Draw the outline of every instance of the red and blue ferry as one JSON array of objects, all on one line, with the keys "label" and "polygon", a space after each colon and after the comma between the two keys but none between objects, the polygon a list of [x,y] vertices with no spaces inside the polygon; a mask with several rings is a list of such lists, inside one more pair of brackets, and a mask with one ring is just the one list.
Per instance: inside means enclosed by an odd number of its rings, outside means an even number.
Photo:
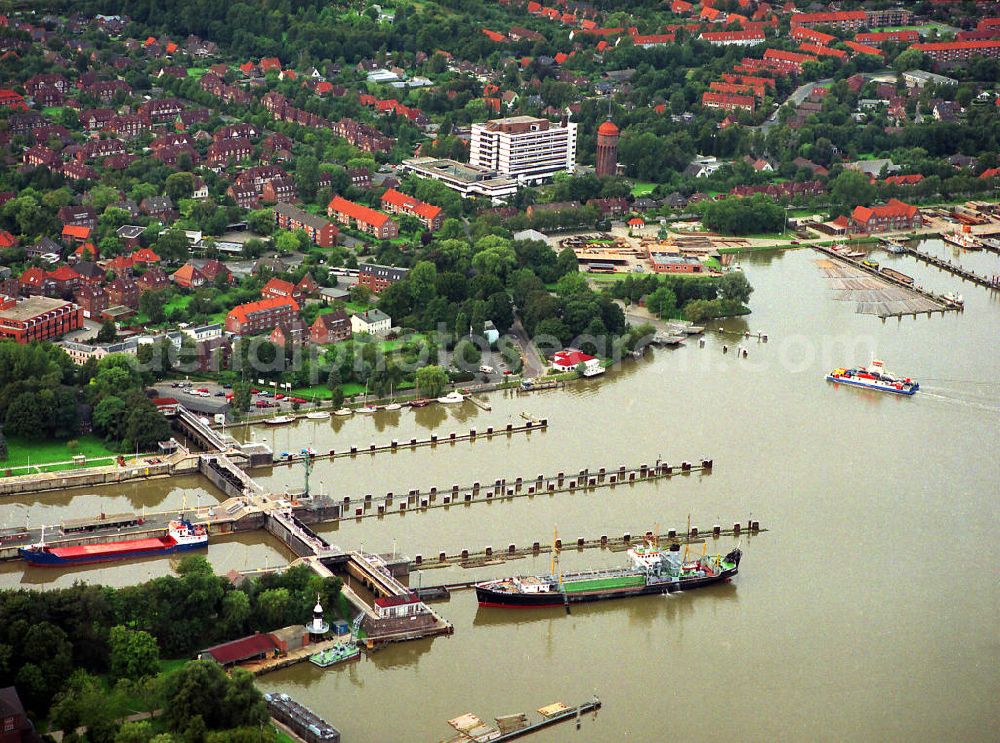
[{"label": "red and blue ferry", "polygon": [[869,368],[861,367],[849,369],[839,368],[832,371],[825,377],[827,381],[841,384],[845,384],[885,392],[904,395],[914,395],[919,388],[919,383],[911,378],[901,378],[887,372],[884,368],[883,362],[879,360],[874,360]]}]

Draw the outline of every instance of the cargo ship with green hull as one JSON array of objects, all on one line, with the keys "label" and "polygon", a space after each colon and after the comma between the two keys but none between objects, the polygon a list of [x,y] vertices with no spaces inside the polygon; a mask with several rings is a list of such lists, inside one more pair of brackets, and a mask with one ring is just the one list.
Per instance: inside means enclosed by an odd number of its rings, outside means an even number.
[{"label": "cargo ship with green hull", "polygon": [[688,560],[687,548],[682,556],[679,544],[673,544],[666,550],[660,549],[656,540],[650,540],[628,550],[630,565],[624,568],[562,574],[555,569],[557,550],[553,550],[553,569],[551,575],[510,577],[475,584],[479,606],[509,608],[533,608],[566,606],[575,603],[653,594],[662,594],[706,586],[714,583],[728,581],[737,573],[742,553],[738,546],[725,555],[703,555]]}]

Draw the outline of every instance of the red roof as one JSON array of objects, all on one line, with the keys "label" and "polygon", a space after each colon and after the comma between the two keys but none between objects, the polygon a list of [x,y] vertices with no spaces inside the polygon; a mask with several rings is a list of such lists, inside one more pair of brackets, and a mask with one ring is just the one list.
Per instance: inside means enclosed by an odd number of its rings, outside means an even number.
[{"label": "red roof", "polygon": [[863,23],[867,21],[867,15],[865,11],[838,11],[836,12],[798,13],[792,15],[790,23],[793,27],[802,24],[810,23],[815,24],[834,23],[852,21],[858,21]]},{"label": "red roof", "polygon": [[882,56],[883,52],[879,48],[849,40],[845,41],[845,45],[853,51],[860,54],[869,54],[875,56]]},{"label": "red roof", "polygon": [[860,206],[856,207],[852,213],[852,218],[859,223],[866,223],[873,218],[900,218],[898,217],[912,218],[917,215],[919,209],[915,206],[906,204],[896,199],[890,199],[888,203],[884,205],[872,207],[868,207]]},{"label": "red roof", "polygon": [[594,357],[577,350],[566,350],[555,353],[552,357],[552,364],[564,367],[575,367],[581,363],[586,363],[594,359]]},{"label": "red roof", "polygon": [[94,244],[90,242],[87,242],[80,245],[75,249],[74,254],[75,255],[82,258],[84,254],[89,252],[90,256],[90,260],[95,261],[99,259],[99,254],[98,250]]},{"label": "red roof", "polygon": [[804,43],[798,47],[801,51],[813,54],[817,56],[827,56],[842,59],[847,57],[847,53],[840,49],[826,47],[814,44]]},{"label": "red roof", "polygon": [[1000,47],[1000,40],[989,40],[987,41],[943,42],[937,43],[920,43],[914,44],[909,48],[924,52],[962,50],[990,49]]},{"label": "red roof", "polygon": [[295,290],[295,285],[287,281],[273,276],[261,289],[262,296],[275,296],[292,297]]},{"label": "red roof", "polygon": [[85,240],[89,238],[91,231],[91,227],[72,225],[67,225],[63,227],[62,236]]},{"label": "red roof", "polygon": [[490,40],[499,43],[506,41],[506,38],[503,34],[484,28],[483,27],[482,31]]},{"label": "red roof", "polygon": [[41,286],[46,276],[46,272],[38,266],[32,266],[25,270],[20,277],[20,283],[25,286]]},{"label": "red roof", "polygon": [[370,208],[350,201],[336,195],[328,204],[328,210],[338,214],[343,214],[351,218],[379,228],[389,221],[389,216]]},{"label": "red roof", "polygon": [[884,178],[886,183],[898,185],[911,185],[920,182],[923,178],[923,174],[911,174],[909,175],[895,175]]},{"label": "red roof", "polygon": [[812,61],[817,61],[816,57],[807,54],[803,54],[776,49],[767,49],[764,54],[764,59],[776,60],[801,64]]},{"label": "red roof", "polygon": [[47,273],[47,276],[53,280],[64,282],[79,279],[80,275],[74,270],[68,266],[63,265]]},{"label": "red roof", "polygon": [[155,252],[149,248],[140,248],[132,253],[130,256],[133,262],[140,263],[155,263],[160,261],[160,257]]},{"label": "red roof", "polygon": [[232,317],[242,323],[247,321],[247,315],[251,313],[271,309],[282,306],[291,306],[294,312],[299,312],[299,306],[297,302],[291,298],[273,297],[239,305],[235,307],[228,313],[228,317]]},{"label": "red roof", "polygon": [[810,28],[802,27],[795,27],[791,33],[791,37],[797,39],[808,39],[821,44],[828,44],[836,40],[835,36],[818,31]]},{"label": "red roof", "polygon": [[281,71],[282,67],[280,60],[276,57],[267,57],[260,60],[260,67],[265,73],[271,70]]},{"label": "red roof", "polygon": [[700,39],[711,42],[715,41],[719,42],[734,41],[765,41],[765,36],[763,32],[753,31],[725,31],[721,32],[702,32]]},{"label": "red roof", "polygon": [[16,242],[16,238],[9,232],[5,230],[0,230],[0,248],[8,248],[13,246]]},{"label": "red roof", "polygon": [[983,179],[987,179],[991,178],[1000,177],[1000,167],[994,167],[996,168],[991,168],[984,171],[980,174],[979,178]]},{"label": "red roof", "polygon": [[373,603],[376,607],[383,608],[418,603],[419,599],[415,593],[409,593],[399,596],[393,596],[376,598]]},{"label": "red roof", "polygon": [[880,43],[889,41],[912,42],[918,41],[919,37],[919,33],[914,30],[902,30],[898,31],[858,33],[854,38],[858,42],[868,44]]},{"label": "red roof", "polygon": [[620,132],[619,128],[612,122],[608,120],[604,122],[598,127],[597,132],[599,135],[610,136],[617,136]]},{"label": "red roof", "polygon": [[202,651],[202,654],[211,656],[220,664],[225,665],[272,653],[276,650],[276,646],[272,638],[266,634],[255,634],[255,635],[215,646]]}]

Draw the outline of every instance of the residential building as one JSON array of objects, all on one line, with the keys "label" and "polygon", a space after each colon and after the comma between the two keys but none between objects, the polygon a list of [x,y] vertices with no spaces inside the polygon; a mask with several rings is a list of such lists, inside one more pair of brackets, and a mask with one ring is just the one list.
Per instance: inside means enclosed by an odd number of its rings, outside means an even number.
[{"label": "residential building", "polygon": [[308,338],[308,328],[301,319],[296,318],[287,323],[281,323],[274,328],[269,335],[269,340],[278,347],[299,346]]},{"label": "residential building", "polygon": [[595,376],[604,372],[599,359],[575,349],[566,349],[555,354],[550,358],[553,370],[559,372],[565,372],[577,370],[582,363],[583,367],[583,376]]},{"label": "residential building", "polygon": [[825,26],[845,30],[855,30],[869,25],[868,20],[868,14],[862,10],[856,11],[842,11],[807,13],[794,13],[790,20],[791,27],[802,26],[810,27],[817,26]]},{"label": "residential building", "polygon": [[68,332],[79,329],[83,323],[83,311],[78,304],[48,297],[32,296],[19,302],[12,298],[7,298],[0,302],[0,337],[12,339],[21,344],[57,338]]},{"label": "residential building", "polygon": [[387,335],[391,328],[391,318],[379,309],[372,309],[363,313],[359,313],[351,316],[351,329],[353,333],[374,335],[381,336]]},{"label": "residential building", "polygon": [[32,743],[40,739],[35,732],[34,727],[26,714],[15,687],[11,686],[0,689],[0,743]]},{"label": "residential building", "polygon": [[297,191],[294,179],[290,176],[274,178],[264,184],[261,194],[261,200],[266,202],[277,203],[291,203],[297,200]]},{"label": "residential building", "polygon": [[328,216],[335,217],[341,224],[352,225],[358,230],[371,234],[380,239],[392,239],[398,236],[398,225],[388,215],[370,208],[347,200],[339,196],[335,196],[329,203],[327,209]]},{"label": "residential building", "polygon": [[481,124],[474,124],[471,129],[470,163],[524,181],[539,181],[558,172],[574,172],[575,168],[577,133],[575,123],[555,124],[546,119],[529,116],[517,116],[491,120]]},{"label": "residential building", "polygon": [[349,339],[351,335],[352,322],[344,310],[336,310],[336,311],[318,315],[315,321],[310,327],[309,336],[311,341],[318,345],[326,345]]},{"label": "residential building", "polygon": [[331,222],[321,217],[310,213],[298,207],[285,203],[278,203],[274,208],[276,224],[283,229],[295,230],[300,229],[306,232],[314,244],[324,248],[331,248],[336,245],[339,232],[338,228]]},{"label": "residential building", "polygon": [[876,233],[890,231],[909,230],[916,229],[922,226],[922,217],[918,207],[906,204],[896,199],[890,199],[887,204],[873,207],[856,206],[851,215],[848,231],[855,233]]},{"label": "residential building", "polygon": [[765,42],[765,34],[761,31],[722,31],[720,32],[705,32],[701,33],[699,38],[715,46],[753,46]]},{"label": "residential building", "polygon": [[223,333],[223,326],[220,322],[207,325],[182,328],[181,332],[197,342],[205,341],[222,337]]},{"label": "residential building", "polygon": [[177,285],[186,288],[196,288],[202,286],[206,281],[205,277],[192,263],[187,263],[182,266],[170,276],[170,280]]},{"label": "residential building", "polygon": [[716,108],[729,111],[736,110],[745,110],[753,113],[756,103],[754,96],[728,94],[714,91],[704,91],[702,98],[702,106],[709,108]]},{"label": "residential building", "polygon": [[914,44],[909,48],[924,53],[940,67],[949,67],[965,63],[974,58],[981,56],[996,59],[1000,58],[1000,40],[986,40],[982,41],[972,41],[921,43]]},{"label": "residential building", "polygon": [[358,280],[358,285],[367,287],[373,294],[378,294],[389,286],[405,278],[409,269],[375,264],[364,263],[359,265]]},{"label": "residential building", "polygon": [[270,298],[289,298],[301,303],[302,299],[301,293],[297,290],[296,285],[288,281],[275,277],[271,277],[261,290],[261,297],[265,299]]},{"label": "residential building", "polygon": [[299,306],[297,302],[290,298],[283,298],[274,297],[240,305],[232,309],[228,314],[225,321],[225,330],[238,335],[250,335],[269,332],[279,325],[291,323],[298,316]]},{"label": "residential building", "polygon": [[419,220],[428,231],[435,231],[441,227],[444,217],[441,207],[430,204],[398,191],[393,188],[388,188],[381,197],[381,204],[383,209],[391,214],[403,214],[411,216]]},{"label": "residential building", "polygon": [[97,227],[97,216],[96,212],[92,207],[82,206],[67,206],[59,209],[56,216],[63,225],[70,225],[86,227],[93,229]]},{"label": "residential building", "polygon": [[104,310],[109,306],[108,295],[103,286],[99,284],[88,284],[81,285],[74,295],[75,302],[81,307],[85,318],[96,318]]}]

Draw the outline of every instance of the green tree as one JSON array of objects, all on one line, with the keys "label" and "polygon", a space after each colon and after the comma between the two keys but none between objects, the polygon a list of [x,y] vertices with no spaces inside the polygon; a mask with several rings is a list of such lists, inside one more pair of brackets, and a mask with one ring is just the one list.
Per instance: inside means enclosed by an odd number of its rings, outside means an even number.
[{"label": "green tree", "polygon": [[0,461],[6,461],[9,455],[7,442],[3,430],[2,426],[0,426]]},{"label": "green tree", "polygon": [[164,260],[171,261],[179,261],[184,260],[188,257],[189,251],[189,245],[187,237],[184,232],[178,229],[170,229],[159,236],[156,242],[156,251]]},{"label": "green tree", "polygon": [[482,355],[479,347],[467,338],[463,338],[456,346],[454,352],[454,362],[457,367],[464,370],[468,370],[475,369],[479,364]]},{"label": "green tree", "polygon": [[745,275],[742,271],[731,271],[723,276],[718,285],[718,295],[721,300],[744,305],[748,302],[753,289]]},{"label": "green tree", "polygon": [[668,318],[676,311],[677,299],[676,295],[668,286],[660,286],[647,297],[646,304],[647,309],[662,319]]},{"label": "green tree", "polygon": [[223,598],[222,605],[222,616],[227,628],[227,635],[238,636],[244,631],[251,614],[250,602],[247,594],[239,590],[227,592]]},{"label": "green tree", "polygon": [[437,397],[441,395],[449,381],[447,373],[442,367],[435,365],[430,365],[418,369],[415,376],[416,384],[420,391],[420,394],[425,397]]},{"label": "green tree", "polygon": [[124,435],[124,421],[127,411],[127,407],[123,399],[118,396],[110,395],[103,398],[95,407],[92,414],[92,419],[95,430],[110,440],[120,440]]},{"label": "green tree", "polygon": [[250,410],[251,402],[251,384],[241,381],[233,384],[233,394],[232,405],[235,410],[241,413],[245,413]]},{"label": "green tree", "polygon": [[113,343],[117,337],[117,328],[113,320],[109,318],[103,322],[101,327],[97,334],[97,341],[100,343]]},{"label": "green tree", "polygon": [[291,606],[291,597],[287,588],[276,588],[263,591],[258,598],[257,602],[260,618],[264,626],[271,628],[276,628],[284,625],[288,613]]},{"label": "green tree", "polygon": [[10,435],[19,436],[31,439],[39,439],[44,437],[45,422],[38,401],[38,396],[31,392],[23,392],[15,398],[7,408],[4,430]]},{"label": "green tree", "polygon": [[176,204],[181,200],[190,198],[193,193],[194,187],[194,178],[192,174],[187,172],[177,172],[167,176],[164,187],[166,195]]},{"label": "green tree", "polygon": [[843,170],[832,182],[830,188],[832,200],[841,213],[846,213],[859,205],[866,206],[872,203],[876,196],[876,186],[871,183],[867,174],[853,170]]},{"label": "green tree", "polygon": [[151,723],[147,720],[141,720],[139,721],[131,721],[123,723],[119,729],[114,739],[114,743],[149,743],[153,738],[155,732]]},{"label": "green tree", "polygon": [[139,309],[141,313],[145,315],[151,324],[160,324],[166,321],[165,307],[169,301],[168,291],[159,290],[161,291],[146,291],[141,294],[139,298]]},{"label": "green tree", "polygon": [[137,679],[142,677],[155,675],[159,669],[159,649],[155,638],[147,632],[140,630],[131,630],[124,626],[118,625],[110,629],[109,637],[111,672],[117,678]]}]

